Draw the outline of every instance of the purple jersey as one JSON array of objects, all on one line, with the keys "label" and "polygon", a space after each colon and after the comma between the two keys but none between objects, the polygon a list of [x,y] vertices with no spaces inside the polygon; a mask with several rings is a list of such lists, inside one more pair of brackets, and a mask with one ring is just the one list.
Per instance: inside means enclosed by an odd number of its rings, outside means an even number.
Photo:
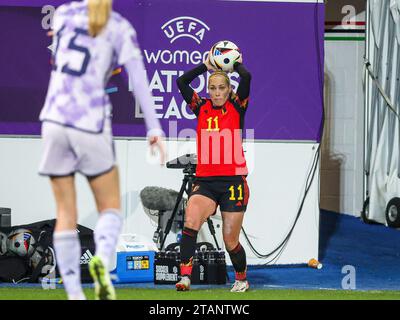
[{"label": "purple jersey", "polygon": [[53,69],[45,103],[40,115],[40,120],[53,122],[85,131],[98,133],[103,131],[105,120],[111,116],[111,104],[105,88],[115,66],[123,65],[129,61],[142,58],[141,52],[136,40],[136,32],[129,22],[115,11],[111,12],[109,20],[107,24],[99,35],[93,38],[88,33],[88,17],[87,0],[79,2],[73,2],[60,6],[55,12],[53,20],[54,35],[53,40]]}]

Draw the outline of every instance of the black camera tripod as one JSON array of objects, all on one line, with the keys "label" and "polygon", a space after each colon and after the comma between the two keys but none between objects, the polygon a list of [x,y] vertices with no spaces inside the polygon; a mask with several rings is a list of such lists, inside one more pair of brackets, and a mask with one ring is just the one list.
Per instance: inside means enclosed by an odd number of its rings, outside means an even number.
[{"label": "black camera tripod", "polygon": [[[184,176],[182,184],[179,192],[177,198],[173,211],[167,223],[164,233],[163,239],[160,246],[160,252],[163,248],[167,237],[170,231],[175,217],[178,211],[179,206],[182,200],[184,192],[188,195],[190,194],[195,176],[196,167],[197,159],[195,154],[188,154],[167,162],[166,167],[172,169],[183,169]],[[221,250],[218,243],[215,233],[215,229],[212,220],[208,217],[207,222],[210,232],[214,239],[217,250]],[[185,210],[183,210],[183,222],[184,220]]]}]

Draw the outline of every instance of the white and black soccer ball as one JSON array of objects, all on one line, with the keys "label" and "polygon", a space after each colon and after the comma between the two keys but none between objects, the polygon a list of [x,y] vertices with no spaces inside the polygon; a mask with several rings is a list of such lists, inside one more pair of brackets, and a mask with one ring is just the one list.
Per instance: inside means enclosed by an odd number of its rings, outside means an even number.
[{"label": "white and black soccer ball", "polygon": [[7,252],[7,235],[5,233],[1,232],[0,233],[0,256],[3,255],[5,255]]},{"label": "white and black soccer ball", "polygon": [[36,242],[30,230],[24,229],[16,229],[9,234],[7,240],[7,248],[9,252],[22,257],[30,257],[34,251],[34,245]]},{"label": "white and black soccer ball", "polygon": [[43,277],[49,278],[55,278],[56,276],[56,263],[55,254],[54,250],[50,247],[48,247],[48,248],[44,250],[45,262],[41,270],[39,280],[43,282]]},{"label": "white and black soccer ball", "polygon": [[40,246],[38,246],[31,256],[30,259],[31,266],[35,269],[38,265],[44,255],[44,251],[42,247]]},{"label": "white and black soccer ball", "polygon": [[213,46],[210,51],[209,56],[209,60],[212,66],[219,70],[227,72],[232,72],[233,70],[234,63],[238,61],[242,55],[240,50],[237,45],[230,41],[224,40],[226,41],[220,41]]},{"label": "white and black soccer ball", "polygon": [[39,264],[43,257],[44,259],[43,269],[46,266],[54,266],[55,262],[54,252],[49,246],[48,248],[44,250],[42,246],[38,246],[34,251],[30,258],[30,264],[34,270]]}]

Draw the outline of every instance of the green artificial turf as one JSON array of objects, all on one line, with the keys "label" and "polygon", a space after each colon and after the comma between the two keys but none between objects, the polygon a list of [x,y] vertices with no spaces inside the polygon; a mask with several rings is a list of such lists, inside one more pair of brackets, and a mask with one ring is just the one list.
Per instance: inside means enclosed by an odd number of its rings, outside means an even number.
[{"label": "green artificial turf", "polygon": [[[216,300],[396,300],[400,299],[400,291],[361,291],[339,290],[308,290],[268,289],[252,289],[245,293],[230,293],[228,289],[194,289],[188,292],[177,292],[172,289],[121,288],[116,290],[118,299],[121,300]],[[61,300],[66,299],[66,295],[63,289],[45,290],[38,288],[0,288],[0,300]],[[84,289],[87,298],[90,300],[94,299],[94,293],[92,288]]]}]

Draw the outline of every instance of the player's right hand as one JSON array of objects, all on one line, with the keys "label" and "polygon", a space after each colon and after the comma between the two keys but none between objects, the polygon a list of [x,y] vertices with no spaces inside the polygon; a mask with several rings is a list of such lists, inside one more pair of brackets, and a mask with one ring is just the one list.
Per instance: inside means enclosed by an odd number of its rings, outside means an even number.
[{"label": "player's right hand", "polygon": [[208,55],[206,59],[205,59],[203,63],[204,63],[209,71],[217,71],[217,69],[212,66],[210,60],[211,50],[210,50]]},{"label": "player's right hand", "polygon": [[163,166],[165,164],[166,158],[166,150],[164,140],[162,136],[149,136],[149,138],[148,139],[151,150],[151,154],[154,155],[155,153],[155,149],[158,149],[160,158],[160,164]]}]

